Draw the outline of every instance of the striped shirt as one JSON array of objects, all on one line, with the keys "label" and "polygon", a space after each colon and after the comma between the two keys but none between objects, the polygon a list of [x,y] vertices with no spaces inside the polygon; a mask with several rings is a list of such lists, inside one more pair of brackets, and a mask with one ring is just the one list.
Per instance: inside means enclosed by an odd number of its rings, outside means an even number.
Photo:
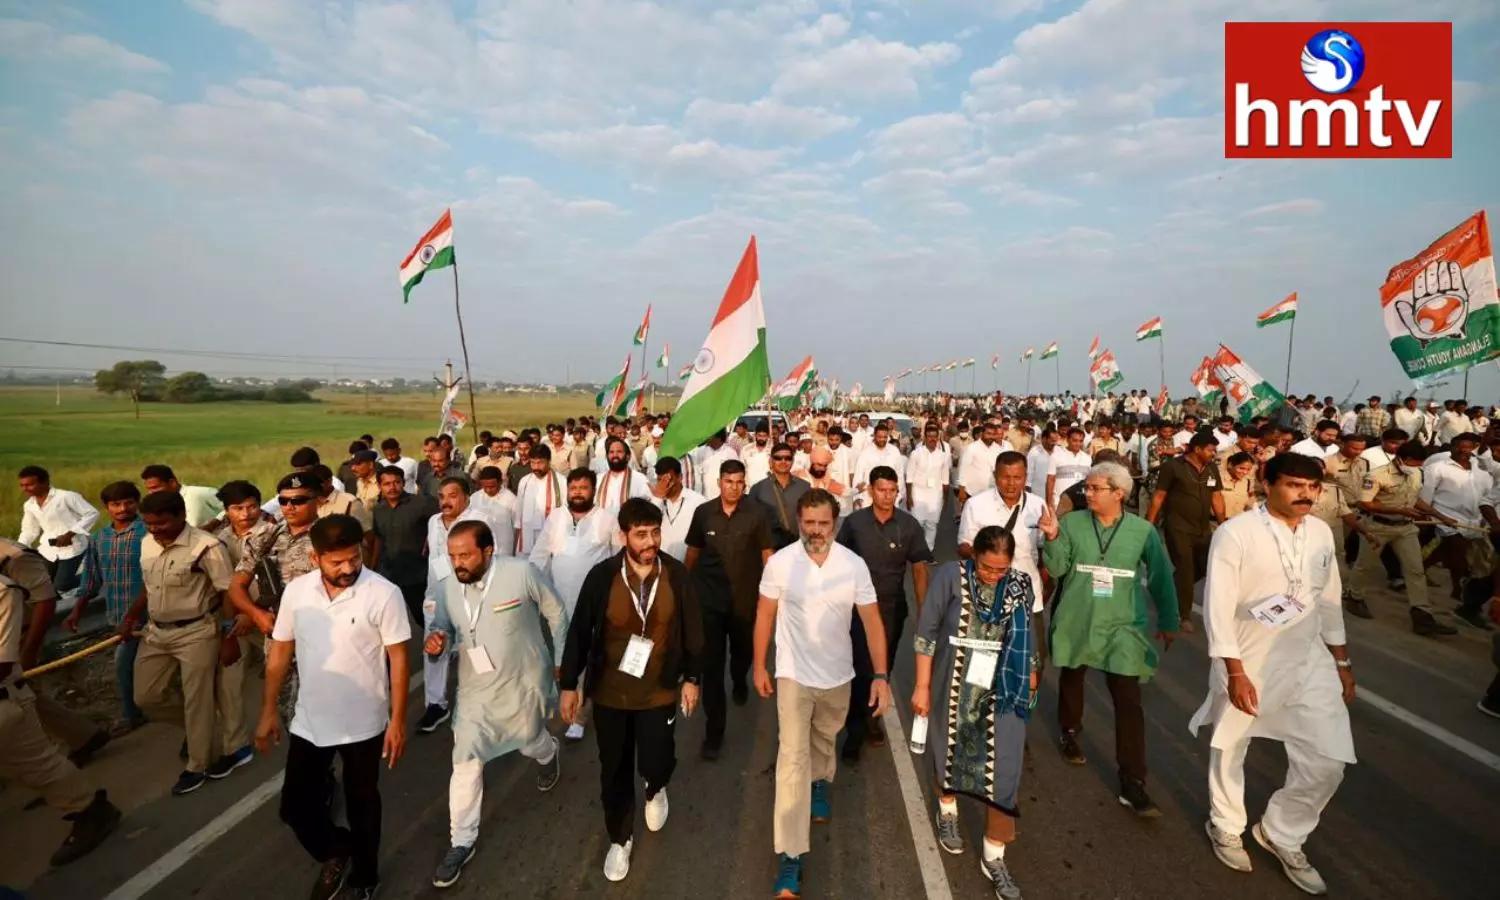
[{"label": "striped shirt", "polygon": [[105,604],[107,622],[111,625],[119,624],[134,604],[142,591],[141,546],[147,532],[144,520],[138,517],[127,529],[117,530],[112,524],[94,533],[86,551],[84,567],[84,597],[102,597]]}]

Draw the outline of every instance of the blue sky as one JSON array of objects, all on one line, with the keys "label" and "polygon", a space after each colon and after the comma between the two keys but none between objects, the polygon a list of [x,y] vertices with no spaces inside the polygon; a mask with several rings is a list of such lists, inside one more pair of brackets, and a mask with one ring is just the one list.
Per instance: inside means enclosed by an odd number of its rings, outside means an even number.
[{"label": "blue sky", "polygon": [[[1455,158],[1441,161],[1227,162],[1222,155],[1223,21],[1407,19],[1409,5],[1391,0],[878,0],[864,3],[787,0],[352,2],[345,0],[145,0],[130,4],[0,0],[0,149],[8,336],[286,356],[284,365],[155,354],[175,369],[303,374],[384,372],[416,378],[457,353],[450,281],[431,278],[402,306],[396,265],[446,205],[453,208],[471,357],[478,378],[603,380],[615,371],[647,302],[655,305],[651,357],[669,340],[675,369],[692,358],[750,233],[758,235],[774,375],[813,352],[823,373],[876,390],[882,374],[953,358],[978,357],[980,386],[990,384],[989,356],[1001,353],[1000,387],[1022,388],[1021,349],[1060,341],[1064,388],[1085,387],[1085,347],[1096,333],[1115,351],[1130,387],[1156,387],[1157,346],[1132,342],[1135,326],[1163,315],[1169,385],[1182,395],[1195,362],[1222,341],[1279,384],[1285,364],[1285,330],[1255,331],[1254,316],[1295,289],[1303,298],[1293,390],[1340,395],[1407,386],[1386,345],[1376,291],[1386,271],[1479,208],[1500,208],[1494,158],[1500,142],[1500,6],[1491,0],[1433,0],[1422,16],[1455,22]],[[127,353],[0,345],[0,365],[102,366]],[[1491,366],[1471,382],[1471,398],[1495,397],[1500,371]],[[1053,385],[1052,363],[1035,365],[1033,387]]]}]

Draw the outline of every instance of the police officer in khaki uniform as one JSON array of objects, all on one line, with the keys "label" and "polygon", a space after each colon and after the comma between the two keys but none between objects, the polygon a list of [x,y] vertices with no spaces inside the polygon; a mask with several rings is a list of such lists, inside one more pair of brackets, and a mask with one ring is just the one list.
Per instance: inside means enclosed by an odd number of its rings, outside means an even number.
[{"label": "police officer in khaki uniform", "polygon": [[1343,600],[1345,611],[1360,618],[1373,618],[1362,595],[1362,590],[1353,583],[1344,547],[1346,534],[1349,530],[1365,534],[1364,524],[1353,513],[1369,469],[1369,462],[1361,457],[1367,442],[1365,435],[1350,434],[1343,436],[1340,450],[1323,459],[1325,474],[1322,493],[1312,510],[1312,515],[1328,524],[1334,535],[1335,556],[1343,586]]},{"label": "police officer in khaki uniform", "polygon": [[[233,574],[229,551],[216,536],[187,525],[185,504],[179,493],[164,491],[144,497],[139,508],[150,536],[142,545],[142,569],[146,595],[122,622],[122,629],[133,630],[147,611],[151,622],[142,630],[135,671],[135,701],[153,720],[183,725],[186,735],[188,762],[171,792],[181,796],[201,787],[212,762],[215,731],[215,683],[223,643],[236,640],[221,634],[218,617]],[[182,697],[173,695],[173,674],[180,674]]]},{"label": "police officer in khaki uniform", "polygon": [[[1427,453],[1418,441],[1407,441],[1397,449],[1391,464],[1375,468],[1365,477],[1357,504],[1365,533],[1381,548],[1390,547],[1400,564],[1414,633],[1425,636],[1453,635],[1458,632],[1454,627],[1435,618],[1429,600],[1418,529],[1413,520],[1427,517],[1416,508],[1422,484],[1422,463]],[[1353,570],[1354,576],[1371,577],[1379,552],[1361,553]]]},{"label": "police officer in khaki uniform", "polygon": [[[55,614],[57,596],[46,560],[36,551],[8,538],[0,538],[0,576],[8,578],[21,598],[19,663],[22,670],[34,667],[37,663],[45,633]],[[45,695],[40,694],[35,697],[35,710],[46,731],[67,746],[69,760],[81,767],[110,740],[108,732],[86,717],[70,710]]]},{"label": "police officer in khaki uniform", "polygon": [[70,834],[51,858],[51,865],[60,866],[76,860],[97,847],[119,823],[122,814],[107,798],[105,790],[94,790],[76,766],[62,756],[44,730],[37,710],[37,696],[22,675],[22,627],[25,616],[25,589],[9,577],[0,575],[0,779],[15,781],[39,793],[46,804],[64,813],[73,823]]}]

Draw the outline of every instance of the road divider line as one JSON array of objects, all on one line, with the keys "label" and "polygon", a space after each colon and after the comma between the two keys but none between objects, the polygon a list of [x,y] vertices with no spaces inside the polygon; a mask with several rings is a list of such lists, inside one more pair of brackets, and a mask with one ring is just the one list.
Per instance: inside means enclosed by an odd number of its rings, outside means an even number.
[{"label": "road divider line", "polygon": [[[197,831],[107,895],[103,900],[140,900],[193,859],[197,854],[227,833],[280,793],[284,779],[284,768],[246,795]],[[422,675],[419,671],[409,679],[408,694],[414,693],[422,683]],[[290,723],[283,723],[283,732],[287,735],[286,729]]]},{"label": "road divider line", "polygon": [[886,721],[887,744],[891,751],[914,844],[927,900],[953,900],[942,855],[939,850],[923,797],[922,781],[918,778],[898,710],[893,708],[882,719]]}]

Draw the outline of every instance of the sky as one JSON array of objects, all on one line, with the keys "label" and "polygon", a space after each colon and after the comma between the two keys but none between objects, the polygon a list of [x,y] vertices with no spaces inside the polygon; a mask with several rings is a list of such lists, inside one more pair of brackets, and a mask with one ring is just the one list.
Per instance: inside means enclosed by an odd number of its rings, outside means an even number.
[{"label": "sky", "polygon": [[[1129,387],[1156,389],[1164,349],[1168,384],[1180,396],[1197,361],[1223,341],[1277,385],[1286,369],[1286,328],[1255,329],[1257,313],[1299,291],[1293,390],[1337,396],[1410,388],[1388,347],[1376,292],[1386,272],[1480,208],[1500,210],[1495,148],[1500,144],[1500,2],[1429,0],[1421,15],[1454,22],[1454,151],[1452,160],[1238,161],[1223,158],[1223,21],[1410,19],[1398,0],[714,0],[140,0],[129,4],[0,0],[0,263],[7,272],[0,336],[220,353],[224,358],[0,343],[0,366],[94,368],[142,355],[216,374],[424,376],[459,354],[451,277],[436,272],[402,305],[398,263],[446,207],[453,211],[465,328],[476,379],[605,381],[617,371],[647,304],[653,305],[650,359],[669,341],[672,373],[693,358],[750,235],[757,235],[773,377],[812,353],[823,375],[873,391],[897,370],[975,356],[977,387],[1024,388],[1023,348],[1060,342],[1059,364],[1035,363],[1031,387],[1084,389],[1091,338],[1114,350]],[[1500,367],[1475,372],[1470,398],[1500,395]],[[1134,343],[1134,328],[1156,315],[1165,319],[1165,344]]]}]

